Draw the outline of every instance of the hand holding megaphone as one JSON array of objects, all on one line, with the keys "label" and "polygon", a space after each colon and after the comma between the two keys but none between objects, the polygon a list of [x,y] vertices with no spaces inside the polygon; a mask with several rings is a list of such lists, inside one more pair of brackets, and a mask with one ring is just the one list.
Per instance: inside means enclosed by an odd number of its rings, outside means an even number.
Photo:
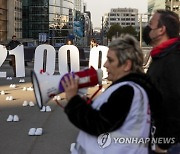
[{"label": "hand holding megaphone", "polygon": [[[93,86],[100,84],[101,86],[102,80],[102,75],[103,77],[102,70],[100,69],[96,70],[92,67],[89,68],[78,72],[70,73],[68,73],[64,75],[55,75],[41,74],[37,74],[34,72],[32,72],[32,81],[34,89],[35,95],[39,108],[41,109],[44,104],[48,102],[52,97],[53,96],[57,95],[63,92],[66,85],[70,78],[74,81],[78,81],[78,89]],[[64,86],[62,85],[64,82]],[[77,77],[78,79],[78,80],[76,79]]]},{"label": "hand holding megaphone", "polygon": [[78,89],[88,87],[94,86],[98,84],[102,85],[101,84],[102,78],[102,70],[100,70],[100,69],[96,71],[92,66],[90,69],[86,69],[82,71],[73,73],[68,73],[62,77],[60,84],[60,90],[63,91],[65,90],[66,94],[67,101],[68,100],[72,99],[71,98],[77,94],[78,90]]},{"label": "hand holding megaphone", "polygon": [[60,89],[64,89],[62,90],[65,91],[66,95],[66,99],[69,101],[73,96],[77,95],[78,91],[79,83],[79,78],[76,74],[75,76],[73,72],[72,74],[69,74],[63,77],[63,79],[61,79],[60,85]]}]

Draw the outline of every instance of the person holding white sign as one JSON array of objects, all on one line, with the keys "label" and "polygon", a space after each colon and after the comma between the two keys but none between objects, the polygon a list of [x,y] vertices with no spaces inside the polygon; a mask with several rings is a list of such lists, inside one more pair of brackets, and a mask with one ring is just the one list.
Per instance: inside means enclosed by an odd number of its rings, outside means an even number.
[{"label": "person holding white sign", "polygon": [[[16,35],[14,35],[13,34],[12,39],[7,45],[6,48],[10,50],[14,49],[15,48],[19,45],[22,44],[16,39]],[[15,56],[13,55],[11,55],[11,64],[13,68],[14,76],[15,78],[16,76],[16,69]]]},{"label": "person holding white sign", "polygon": [[[63,85],[68,103],[65,107],[65,112],[72,123],[81,130],[80,131],[75,147],[72,151],[72,154],[86,153],[93,154],[122,154],[148,154],[148,145],[145,143],[131,143],[117,144],[114,142],[114,138],[122,137],[125,138],[149,138],[151,121],[151,114],[150,110],[157,111],[152,113],[153,116],[159,112],[159,108],[157,108],[156,104],[160,104],[161,100],[158,92],[147,76],[145,75],[142,67],[143,65],[143,55],[138,42],[133,36],[127,35],[121,35],[121,37],[115,40],[113,40],[109,46],[107,57],[107,60],[103,66],[107,69],[108,75],[107,79],[113,83],[93,101],[89,105],[89,100],[87,101],[78,94],[78,79],[72,77],[74,76],[67,77],[61,82]],[[156,107],[156,110],[152,109]]]}]

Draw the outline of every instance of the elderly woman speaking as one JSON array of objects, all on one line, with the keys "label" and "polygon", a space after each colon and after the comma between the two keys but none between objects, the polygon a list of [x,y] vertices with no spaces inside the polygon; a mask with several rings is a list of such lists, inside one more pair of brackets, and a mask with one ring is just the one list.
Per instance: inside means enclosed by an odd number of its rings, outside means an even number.
[{"label": "elderly woman speaking", "polygon": [[70,78],[66,78],[62,83],[65,90],[66,96],[68,103],[65,107],[65,112],[72,123],[81,130],[77,138],[77,142],[72,152],[74,154],[144,154],[148,154],[148,144],[147,144],[150,132],[151,118],[151,113],[149,105],[149,101],[154,103],[158,102],[158,94],[146,75],[143,72],[143,54],[136,39],[132,36],[126,34],[115,40],[113,40],[109,46],[107,57],[107,60],[103,66],[107,69],[108,75],[107,79],[113,83],[90,104],[87,104],[85,99],[78,95],[78,79],[75,79],[71,76]]}]

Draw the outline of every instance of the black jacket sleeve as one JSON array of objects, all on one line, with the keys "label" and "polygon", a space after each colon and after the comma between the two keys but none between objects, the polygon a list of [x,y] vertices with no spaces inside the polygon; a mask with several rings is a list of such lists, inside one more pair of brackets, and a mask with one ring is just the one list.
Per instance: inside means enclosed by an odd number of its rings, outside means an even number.
[{"label": "black jacket sleeve", "polygon": [[86,101],[79,96],[77,95],[72,98],[69,102],[65,108],[65,112],[67,115],[69,119],[75,126],[84,131],[92,135],[98,136],[99,135],[106,132],[110,132],[122,126],[127,116],[131,106],[134,93],[134,91],[132,87],[127,85],[125,85],[119,88],[111,94],[107,102],[106,102],[101,106],[100,110],[93,109],[91,106],[86,104]]},{"label": "black jacket sleeve", "polygon": [[11,40],[6,46],[7,50],[8,49],[10,48]]}]

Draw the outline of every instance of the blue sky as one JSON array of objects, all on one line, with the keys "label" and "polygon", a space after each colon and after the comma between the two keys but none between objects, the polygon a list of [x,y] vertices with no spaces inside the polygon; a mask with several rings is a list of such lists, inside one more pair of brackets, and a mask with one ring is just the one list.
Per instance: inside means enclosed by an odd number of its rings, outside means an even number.
[{"label": "blue sky", "polygon": [[147,1],[149,0],[84,0],[84,1],[87,5],[87,10],[91,12],[92,19],[93,25],[93,27],[101,27],[101,19],[104,14],[109,12],[111,8],[125,8],[123,7],[130,8],[137,8],[139,11],[139,13],[147,13]]}]

